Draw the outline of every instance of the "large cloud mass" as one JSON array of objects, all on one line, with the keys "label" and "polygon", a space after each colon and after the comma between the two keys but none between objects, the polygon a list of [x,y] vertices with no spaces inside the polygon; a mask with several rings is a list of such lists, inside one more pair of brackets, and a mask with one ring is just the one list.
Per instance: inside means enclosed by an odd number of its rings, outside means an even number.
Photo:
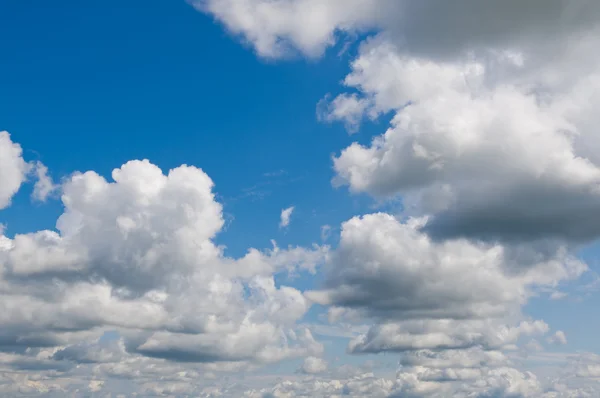
[{"label": "large cloud mass", "polygon": [[364,115],[371,117],[390,111],[396,113],[390,129],[367,146],[354,143],[335,158],[336,184],[347,184],[352,191],[386,197],[402,194],[406,203],[435,216],[427,230],[438,238],[462,236],[491,240],[506,240],[555,238],[587,242],[600,234],[593,214],[598,213],[600,170],[598,166],[596,130],[599,81],[597,51],[600,7],[596,1],[502,1],[484,2],[472,0],[446,1],[437,0],[413,1],[358,0],[353,2],[306,0],[236,0],[218,1],[195,1],[199,8],[212,14],[230,30],[243,36],[265,57],[281,56],[293,49],[315,56],[334,43],[338,32],[377,31],[379,36],[364,43],[344,83],[359,92],[339,95],[330,105],[328,120],[343,119],[353,128]]},{"label": "large cloud mass", "polygon": [[325,289],[307,293],[308,297],[322,304],[330,306],[330,319],[355,321],[370,320],[375,322],[368,331],[352,340],[348,346],[351,353],[376,353],[384,351],[406,351],[422,349],[457,349],[477,346],[489,349],[497,349],[516,344],[521,336],[544,335],[549,329],[543,321],[520,320],[520,308],[537,287],[553,286],[562,280],[577,277],[586,269],[586,265],[560,248],[550,257],[538,256],[528,250],[515,250],[511,247],[471,242],[463,239],[441,242],[436,242],[420,231],[426,220],[414,219],[401,223],[388,214],[374,214],[350,220],[343,225],[340,244],[328,267]]},{"label": "large cloud mass", "polygon": [[[339,39],[368,32],[371,36],[363,41],[343,83],[349,91],[318,104],[321,120],[342,122],[355,134],[365,120],[391,115],[390,128],[367,142],[354,142],[333,158],[334,185],[347,186],[352,193],[366,193],[378,199],[401,198],[403,207],[400,215],[375,214],[351,219],[342,225],[340,244],[325,269],[325,285],[305,295],[328,308],[330,322],[355,324],[361,327],[348,344],[350,353],[396,352],[406,356],[421,352],[420,364],[408,366],[379,392],[382,396],[531,397],[588,396],[590,390],[557,384],[545,389],[534,375],[519,371],[506,362],[468,367],[465,352],[491,353],[517,349],[528,338],[528,349],[539,350],[537,338],[549,332],[550,326],[521,313],[529,298],[580,275],[587,268],[574,254],[577,247],[600,237],[600,167],[597,108],[600,104],[599,43],[600,3],[591,0],[509,1],[376,0],[338,1],[300,0],[199,0],[192,2],[256,49],[259,57],[276,58],[299,53],[311,57],[319,56]],[[301,386],[286,384],[260,393],[273,396],[321,395],[308,383]],[[352,395],[341,380],[328,394]],[[434,365],[452,356],[461,362],[443,369]],[[545,340],[552,342],[564,333],[556,332]]]},{"label": "large cloud mass", "polygon": [[600,169],[592,158],[578,152],[582,140],[589,140],[595,131],[582,123],[582,110],[592,98],[583,85],[597,85],[598,77],[586,78],[568,92],[549,97],[527,85],[509,84],[495,76],[495,68],[519,68],[518,61],[512,58],[494,61],[500,65],[490,65],[483,61],[439,62],[402,55],[394,46],[377,40],[364,46],[345,83],[362,89],[370,112],[396,111],[390,129],[383,135],[375,138],[370,146],[354,144],[344,150],[334,162],[338,183],[349,185],[354,192],[367,192],[377,196],[404,194],[407,209],[417,206],[417,211],[436,214],[427,230],[436,237],[466,236],[479,239],[532,240],[551,238],[584,241],[597,237],[600,232],[593,214],[597,213],[600,200]]},{"label": "large cloud mass", "polygon": [[125,337],[125,349],[131,354],[177,361],[207,363],[268,363],[292,356],[319,354],[321,349],[308,330],[295,327],[310,305],[301,293],[292,287],[276,286],[273,276],[277,272],[295,267],[314,268],[326,255],[326,248],[259,251],[252,249],[241,259],[228,258],[212,240],[223,226],[222,206],[215,201],[210,178],[196,167],[181,166],[164,175],[158,167],[146,161],[132,161],[113,171],[113,183],[93,172],[73,175],[62,187],[62,201],[66,209],[57,222],[57,231],[44,231],[1,238],[0,265],[1,325],[0,340],[7,351],[17,351],[22,348],[68,346],[51,358],[63,361],[73,357],[75,350],[68,345],[110,330],[116,330]]},{"label": "large cloud mass", "polygon": [[[183,165],[166,173],[148,161],[131,161],[114,170],[110,180],[92,171],[72,174],[57,188],[42,163],[24,161],[21,148],[6,132],[0,132],[0,209],[6,208],[30,174],[38,177],[31,196],[42,201],[59,191],[64,209],[54,229],[13,235],[0,224],[0,394],[61,396],[119,392],[146,396],[255,397],[598,397],[599,359],[594,354],[545,354],[545,344],[568,344],[567,335],[523,310],[532,297],[541,297],[588,270],[574,250],[600,236],[600,141],[597,134],[600,85],[600,2],[592,0],[504,0],[190,0],[196,8],[212,16],[263,57],[319,56],[339,41],[366,35],[343,83],[345,92],[319,103],[321,120],[343,122],[351,133],[359,133],[361,125],[384,115],[391,116],[390,127],[377,136],[350,144],[333,157],[334,184],[381,200],[401,198],[403,207],[397,215],[378,213],[354,217],[342,224],[339,247],[249,249],[242,258],[231,258],[215,241],[224,226],[222,205],[215,199],[212,180],[199,168]],[[325,348],[310,331],[348,329],[346,345],[348,354],[393,353],[399,367],[382,375],[363,370],[349,373],[325,356]],[[295,357],[297,373],[284,382],[273,375],[223,377],[223,372],[250,371]],[[323,282],[317,286],[290,287],[280,282],[282,273],[323,269]],[[550,380],[525,370],[526,360],[562,363],[565,369]],[[321,304],[330,324],[306,325],[312,303]],[[281,217],[285,227],[293,208]]]}]

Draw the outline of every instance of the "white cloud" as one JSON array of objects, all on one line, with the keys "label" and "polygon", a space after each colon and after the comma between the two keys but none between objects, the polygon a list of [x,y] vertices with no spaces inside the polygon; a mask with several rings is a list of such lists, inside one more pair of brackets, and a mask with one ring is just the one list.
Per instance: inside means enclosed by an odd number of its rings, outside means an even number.
[{"label": "white cloud", "polygon": [[354,353],[377,353],[387,351],[403,352],[422,349],[456,349],[470,347],[482,347],[488,349],[502,349],[516,346],[521,337],[543,335],[549,330],[546,322],[523,319],[520,310],[537,286],[554,286],[562,280],[578,277],[586,269],[585,265],[562,249],[547,257],[541,257],[527,249],[491,244],[475,243],[462,239],[436,243],[420,230],[427,223],[426,219],[411,219],[405,224],[386,214],[373,214],[347,221],[342,227],[340,244],[326,268],[326,281],[323,289],[306,293],[307,297],[321,304],[330,306],[329,317],[331,322],[345,321],[370,324],[368,331],[351,340],[348,349]]},{"label": "white cloud", "polygon": [[365,99],[359,99],[356,94],[341,94],[332,101],[330,102],[326,99],[321,100],[317,106],[317,115],[320,120],[329,122],[336,121],[344,121],[348,132],[352,134],[357,132],[361,121],[366,111],[369,107],[369,101]]},{"label": "white cloud", "polygon": [[[503,313],[513,305],[523,303],[528,293],[527,287],[533,285],[551,285],[565,278],[576,277],[587,267],[575,258],[560,250],[555,253],[557,257],[544,260],[525,251],[513,252],[511,248],[496,244],[479,244],[460,239],[446,242],[436,242],[420,231],[427,223],[426,219],[412,219],[403,224],[392,216],[380,213],[351,219],[342,225],[340,245],[332,258],[326,290],[310,293],[311,297],[325,304],[339,305],[358,310],[368,308],[376,316],[405,319],[410,318],[484,317]],[[470,289],[461,289],[462,285],[469,285]],[[526,263],[531,260],[540,262]]]},{"label": "white cloud", "polygon": [[326,241],[330,238],[332,229],[330,225],[325,225],[321,226],[321,239],[322,241]]},{"label": "white cloud", "polygon": [[351,30],[368,26],[371,20],[384,13],[386,8],[376,8],[386,2],[379,0],[278,0],[274,1],[264,0],[193,0],[192,3],[199,9],[213,15],[233,33],[241,36],[252,45],[261,56],[273,58],[287,56],[297,50],[309,56],[314,57],[321,55],[325,49],[335,42],[335,31],[342,26]]},{"label": "white cloud", "polygon": [[22,157],[22,150],[19,144],[13,143],[8,132],[4,131],[0,131],[0,209],[6,208],[10,205],[11,199],[17,192],[22,184],[25,180],[30,167]]},{"label": "white cloud", "polygon": [[385,398],[389,396],[394,384],[392,380],[377,377],[370,373],[366,373],[345,379],[333,379],[290,381],[286,381],[280,382],[271,387],[249,390],[245,392],[243,396],[249,398],[262,398],[266,397],[285,398],[313,397],[318,398],[333,397],[362,397]]},{"label": "white cloud", "polygon": [[[406,222],[385,213],[353,218],[342,225],[340,245],[330,257],[326,247],[249,250],[243,258],[228,258],[214,240],[223,229],[222,207],[214,198],[212,180],[200,169],[185,165],[165,173],[147,161],[132,161],[113,171],[112,182],[94,172],[73,174],[61,187],[64,210],[54,230],[0,237],[0,395],[118,392],[122,394],[271,397],[557,397],[598,396],[599,362],[594,355],[581,355],[549,388],[540,378],[511,362],[506,353],[519,347],[549,334],[550,325],[522,314],[522,307],[536,291],[550,291],[587,270],[572,253],[579,243],[599,237],[600,169],[597,108],[600,103],[597,47],[600,3],[592,1],[576,4],[567,0],[498,1],[456,0],[391,1],[380,0],[192,0],[193,5],[212,15],[264,57],[283,57],[298,53],[317,58],[342,35],[375,30],[375,37],[363,43],[344,83],[350,91],[321,104],[319,116],[328,121],[342,120],[353,133],[365,118],[392,113],[391,128],[368,144],[352,144],[333,159],[337,183],[379,198],[402,196]],[[369,373],[341,376],[321,359],[324,348],[300,322],[314,301],[328,307],[332,330],[347,329],[350,353],[397,352],[401,366],[394,378]],[[23,160],[20,147],[0,132],[0,209],[8,206],[32,167]],[[308,374],[277,382],[274,377],[212,382],[220,372],[245,370],[294,357],[307,357],[301,369]],[[308,292],[275,283],[278,272],[315,271],[320,263],[327,262],[324,287]],[[44,200],[55,188],[44,166],[38,163],[33,197]],[[566,344],[565,334],[559,330],[545,339],[548,343]],[[288,227],[294,207],[282,210],[280,227]],[[117,340],[106,343],[104,334],[118,331]],[[331,228],[322,229],[325,240]]]},{"label": "white cloud", "polygon": [[59,188],[54,184],[52,178],[48,174],[48,169],[45,165],[38,161],[34,164],[33,168],[36,176],[36,181],[34,185],[34,189],[32,193],[32,197],[36,200],[44,202],[54,192]]},{"label": "white cloud", "polygon": [[371,373],[362,373],[345,377],[329,377],[325,376],[280,382],[271,387],[246,391],[247,397],[341,397],[345,396],[360,397],[427,397],[439,398],[490,397],[540,397],[543,393],[542,383],[533,373],[521,371],[511,366],[510,362],[501,352],[487,352],[475,349],[470,350],[430,351],[420,351],[404,356],[401,369],[392,377],[379,377]]},{"label": "white cloud", "polygon": [[279,227],[284,228],[289,226],[291,217],[293,212],[295,208],[296,207],[292,206],[291,207],[284,209],[281,211]]},{"label": "white cloud", "polygon": [[567,340],[566,336],[564,332],[560,330],[558,330],[551,336],[549,336],[547,340],[549,344],[563,345],[567,344]]},{"label": "white cloud", "polygon": [[587,241],[600,235],[599,222],[592,215],[598,213],[600,174],[597,152],[600,142],[596,137],[599,78],[597,72],[600,59],[597,54],[600,8],[597,2],[587,1],[576,4],[566,0],[535,0],[526,4],[515,0],[497,2],[425,0],[421,2],[373,0],[331,1],[315,0],[198,0],[193,3],[252,44],[260,55],[268,57],[286,56],[295,49],[308,56],[318,56],[341,35],[369,29],[378,37],[364,42],[345,82],[353,91],[340,95],[319,110],[324,120],[344,120],[353,132],[362,118],[391,111],[396,113],[390,129],[367,146],[352,144],[335,159],[336,183],[348,185],[354,192],[367,192],[376,196],[402,195],[408,210],[435,215],[428,232],[440,238],[463,236],[487,239],[527,239],[552,238]]},{"label": "white cloud", "polygon": [[[390,43],[377,39],[362,48],[360,57],[353,63],[353,71],[346,79],[346,84],[359,88],[371,102],[377,112],[396,111],[391,127],[384,135],[376,137],[369,147],[354,143],[333,160],[338,184],[347,184],[354,192],[367,192],[376,196],[404,195],[404,200],[410,212],[416,206],[418,212],[434,214],[428,232],[438,237],[466,236],[475,238],[508,240],[554,238],[584,241],[598,236],[597,222],[592,215],[600,202],[600,168],[590,160],[579,155],[574,140],[584,132],[562,104],[566,95],[578,104],[587,102],[587,97],[569,92],[543,99],[527,85],[508,84],[503,80],[496,82],[498,69],[484,60],[452,62],[441,62],[406,56]],[[437,202],[431,202],[430,197],[437,197]]]},{"label": "white cloud", "polygon": [[316,374],[325,372],[327,370],[328,366],[327,362],[321,358],[311,356],[306,358],[305,359],[301,369],[302,372],[308,374]]},{"label": "white cloud", "polygon": [[353,33],[365,30],[382,31],[403,45],[408,52],[448,57],[468,49],[515,47],[540,51],[560,47],[565,39],[574,37],[597,23],[600,15],[600,7],[593,0],[575,4],[567,0],[534,0],[525,4],[516,0],[490,3],[484,3],[474,0],[460,0],[449,3],[443,0],[425,0],[417,3],[409,1],[360,0],[193,0],[193,4],[199,9],[212,15],[230,31],[251,44],[262,57],[283,57],[296,50],[310,57],[320,56],[325,49],[336,42],[336,33]]},{"label": "white cloud", "polygon": [[322,348],[307,330],[296,324],[310,306],[298,289],[275,285],[273,274],[295,269],[312,270],[327,257],[327,248],[315,247],[313,251],[299,248],[278,249],[262,252],[252,249],[241,259],[228,258],[212,240],[223,226],[222,207],[215,201],[210,178],[196,167],[182,166],[165,173],[148,161],[131,161],[112,172],[113,183],[93,172],[75,174],[63,184],[62,199],[65,209],[57,222],[57,232],[47,231],[16,235],[13,239],[2,237],[0,299],[0,340],[7,346],[35,347],[77,344],[88,331],[98,333],[109,328],[118,330],[124,336],[128,353],[163,359],[204,363],[233,362],[252,364],[275,362],[290,357],[320,354]]}]

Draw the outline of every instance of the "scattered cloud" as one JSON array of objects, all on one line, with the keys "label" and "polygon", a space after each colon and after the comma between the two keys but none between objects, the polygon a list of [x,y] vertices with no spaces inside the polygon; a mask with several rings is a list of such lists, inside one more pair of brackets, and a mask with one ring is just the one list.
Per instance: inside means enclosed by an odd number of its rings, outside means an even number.
[{"label": "scattered cloud", "polygon": [[290,207],[285,209],[281,211],[279,227],[281,228],[285,228],[289,226],[292,214],[295,208],[296,207],[292,206]]},{"label": "scattered cloud", "polygon": [[20,145],[12,141],[9,133],[5,131],[0,131],[0,210],[7,207],[11,204],[11,199],[17,192],[26,178],[30,167],[25,161],[22,156],[22,150]]},{"label": "scattered cloud", "polygon": [[326,371],[328,367],[328,365],[326,361],[320,358],[314,357],[306,357],[300,371],[306,374],[317,374],[322,373]]},{"label": "scattered cloud", "polygon": [[56,185],[55,185],[52,179],[48,174],[48,169],[45,165],[38,161],[35,164],[33,168],[36,177],[36,181],[34,185],[34,189],[32,193],[32,198],[36,200],[41,202],[45,202],[48,198],[51,195],[60,188]]},{"label": "scattered cloud", "polygon": [[[224,229],[223,207],[215,195],[213,180],[200,168],[184,165],[165,172],[147,160],[132,160],[115,169],[109,179],[94,171],[76,172],[56,186],[45,165],[24,160],[21,148],[6,131],[0,132],[0,209],[8,208],[22,185],[34,176],[33,198],[42,202],[60,189],[63,209],[55,228],[11,235],[0,225],[0,396],[114,395],[229,397],[539,397],[546,398],[599,396],[600,356],[590,353],[557,354],[545,351],[549,346],[570,345],[564,332],[525,312],[533,296],[557,300],[567,295],[564,284],[591,273],[577,250],[600,237],[600,144],[598,137],[600,2],[558,0],[505,1],[447,0],[400,1],[374,0],[190,0],[197,9],[210,15],[264,58],[318,57],[339,41],[362,40],[339,95],[319,102],[316,117],[325,122],[342,122],[350,133],[358,132],[363,121],[391,115],[389,126],[367,142],[353,142],[333,155],[334,185],[384,201],[401,201],[403,212],[356,215],[341,224],[338,246],[248,248],[245,255],[231,258],[215,240]],[[344,342],[349,355],[393,354],[399,362],[395,373],[328,364],[325,354],[335,338]],[[300,369],[286,380],[260,371],[288,360]],[[280,276],[304,272],[316,277],[308,283],[288,287]],[[264,198],[269,180],[244,190],[242,196]],[[323,324],[308,323],[311,307],[325,312]],[[295,206],[282,210],[279,227],[288,228]],[[325,243],[336,226],[322,225],[320,239]],[[572,292],[597,290],[597,278],[591,283],[573,288]],[[263,174],[266,180],[284,176],[284,169]],[[544,374],[546,367],[554,367],[552,377]]]},{"label": "scattered cloud", "polygon": [[567,344],[567,340],[566,336],[564,332],[559,330],[555,332],[552,336],[549,336],[547,340],[549,344],[563,345]]},{"label": "scattered cloud", "polygon": [[325,225],[321,226],[321,239],[322,241],[326,241],[330,238],[332,229],[330,225]]}]

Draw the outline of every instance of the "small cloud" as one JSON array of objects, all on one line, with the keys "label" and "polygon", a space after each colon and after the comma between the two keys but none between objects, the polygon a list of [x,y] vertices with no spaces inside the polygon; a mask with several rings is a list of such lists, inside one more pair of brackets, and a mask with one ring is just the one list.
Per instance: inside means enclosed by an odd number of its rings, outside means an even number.
[{"label": "small cloud", "polygon": [[550,299],[553,300],[559,300],[564,298],[567,297],[567,293],[559,291],[553,291],[550,296]]},{"label": "small cloud", "polygon": [[38,161],[33,166],[33,171],[37,180],[35,183],[33,192],[32,193],[32,197],[33,199],[41,202],[45,202],[50,195],[58,189],[58,186],[54,184],[52,178],[48,174],[48,168],[42,163]]},{"label": "small cloud", "polygon": [[323,225],[321,228],[321,240],[323,241],[327,241],[329,238],[331,234],[331,226],[329,225]]},{"label": "small cloud", "polygon": [[287,171],[283,169],[281,169],[279,170],[273,171],[264,173],[263,176],[266,177],[279,177],[287,174]]},{"label": "small cloud", "polygon": [[291,216],[295,208],[294,206],[289,207],[289,208],[282,210],[280,218],[280,222],[279,227],[282,228],[289,226]]},{"label": "small cloud", "polygon": [[340,121],[344,122],[345,127],[349,134],[357,133],[364,116],[367,114],[371,105],[368,99],[361,98],[355,94],[341,94],[331,101],[329,94],[318,102],[316,110],[318,120],[322,122],[326,122],[330,123],[336,121]]},{"label": "small cloud", "polygon": [[567,344],[567,339],[565,334],[563,331],[559,330],[560,331],[557,331],[551,336],[547,338],[547,342],[550,344],[560,345],[564,345]]},{"label": "small cloud", "polygon": [[310,374],[315,374],[322,373],[326,371],[328,367],[328,365],[326,361],[320,358],[314,357],[307,357],[304,361],[303,366],[299,369],[301,373]]},{"label": "small cloud", "polygon": [[533,339],[532,339],[525,345],[525,349],[529,352],[540,352],[544,350],[542,346],[537,340]]},{"label": "small cloud", "polygon": [[102,389],[104,385],[104,381],[96,380],[90,380],[89,384],[88,385],[88,389],[92,392],[98,392]]}]

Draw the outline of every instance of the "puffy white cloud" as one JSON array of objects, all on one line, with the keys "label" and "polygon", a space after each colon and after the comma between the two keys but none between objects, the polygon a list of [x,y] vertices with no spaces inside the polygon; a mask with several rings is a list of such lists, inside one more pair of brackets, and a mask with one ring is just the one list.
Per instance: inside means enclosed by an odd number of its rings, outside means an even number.
[{"label": "puffy white cloud", "polygon": [[246,391],[243,396],[249,398],[283,398],[312,397],[319,398],[356,397],[365,397],[384,398],[389,396],[394,384],[392,380],[377,377],[370,373],[366,373],[345,379],[310,379],[298,381],[285,381],[275,384],[274,386],[261,389],[255,389]]},{"label": "puffy white cloud", "polygon": [[172,361],[266,363],[294,356],[318,355],[322,348],[307,330],[296,325],[310,305],[297,289],[275,285],[273,274],[296,269],[312,270],[327,257],[327,248],[315,247],[312,251],[300,248],[278,249],[262,252],[252,249],[241,259],[228,258],[212,240],[223,226],[222,207],[215,201],[210,178],[196,167],[182,166],[165,174],[156,166],[147,161],[132,161],[113,171],[111,183],[93,172],[75,174],[62,185],[62,199],[65,209],[57,222],[57,232],[47,231],[16,235],[13,239],[3,237],[0,255],[1,339],[8,346],[36,347],[78,344],[88,331],[98,333],[108,329],[116,329],[124,336],[128,352]]},{"label": "puffy white cloud", "polygon": [[325,372],[327,370],[328,366],[327,362],[321,358],[311,356],[306,358],[305,359],[301,369],[302,372],[308,374],[316,374]]},{"label": "puffy white cloud", "polygon": [[567,344],[567,340],[566,336],[564,332],[560,330],[557,330],[553,335],[548,337],[547,341],[551,344],[563,345]]},{"label": "puffy white cloud", "polygon": [[34,189],[32,193],[32,197],[36,200],[41,201],[46,201],[49,196],[59,188],[57,185],[55,185],[52,179],[48,174],[48,168],[42,163],[38,161],[35,164],[33,168],[36,176],[36,181],[34,185]]},{"label": "puffy white cloud", "polygon": [[11,199],[19,189],[21,185],[26,179],[30,166],[24,160],[22,156],[22,150],[20,145],[12,141],[8,132],[4,131],[0,131],[0,210],[10,205]]},{"label": "puffy white cloud", "polygon": [[247,390],[244,396],[253,397],[340,397],[344,396],[365,397],[430,397],[438,398],[447,397],[457,398],[478,397],[541,397],[545,388],[534,374],[517,370],[502,353],[495,351],[484,351],[480,349],[468,349],[470,350],[418,351],[407,354],[402,357],[401,366],[395,376],[387,377],[376,376],[372,373],[362,373],[339,378],[332,375],[280,382],[269,388]]},{"label": "puffy white cloud", "polygon": [[542,335],[548,332],[548,325],[541,321],[521,320],[520,309],[537,286],[552,286],[563,280],[579,276],[587,266],[563,250],[558,250],[548,257],[541,257],[527,250],[495,244],[474,243],[464,239],[436,242],[420,231],[427,219],[410,219],[404,224],[388,214],[374,214],[355,218],[343,224],[340,243],[326,268],[327,276],[323,290],[307,292],[307,297],[321,304],[330,306],[329,317],[332,322],[343,320],[359,323],[372,323],[368,331],[352,339],[348,348],[351,353],[376,353],[386,351],[409,351],[423,349],[457,349],[477,346],[489,349],[501,349],[515,346],[521,337]]},{"label": "puffy white cloud", "polygon": [[291,207],[284,209],[281,211],[279,227],[282,228],[289,226],[291,216],[295,208],[296,207],[292,206]]},{"label": "puffy white cloud", "polygon": [[386,111],[396,112],[390,129],[368,146],[353,144],[335,158],[336,184],[347,184],[354,192],[367,192],[376,196],[402,195],[407,208],[418,207],[415,211],[435,215],[427,232],[440,238],[463,236],[479,239],[529,239],[552,238],[586,241],[599,236],[598,220],[589,215],[598,214],[600,172],[596,131],[600,59],[595,51],[600,23],[600,6],[594,1],[541,0],[525,3],[514,0],[499,2],[425,0],[420,2],[410,1],[360,0],[344,1],[300,0],[196,0],[198,8],[213,15],[229,29],[251,43],[262,56],[274,57],[288,54],[291,48],[316,57],[336,41],[336,35],[364,30],[374,31],[378,37],[363,45],[344,84],[359,91],[337,96],[329,105],[321,104],[319,115],[326,120],[344,120],[353,133],[365,114],[372,118]]},{"label": "puffy white cloud", "polygon": [[12,141],[10,134],[6,131],[0,131],[0,211],[10,205],[12,197],[18,192],[22,184],[26,182],[32,173],[35,181],[34,188],[32,194],[32,198],[39,201],[45,201],[52,193],[58,189],[48,174],[48,169],[42,162],[26,162],[23,157],[23,151],[20,145]]},{"label": "puffy white cloud", "polygon": [[[346,79],[346,84],[359,88],[371,102],[372,112],[396,111],[391,127],[384,135],[375,138],[369,147],[354,143],[333,160],[338,184],[347,184],[354,192],[367,192],[376,196],[403,195],[408,210],[436,215],[428,226],[428,232],[437,237],[465,236],[478,239],[498,239],[509,240],[555,238],[586,241],[600,234],[593,216],[600,202],[600,169],[597,164],[579,154],[575,140],[584,133],[563,104],[564,95],[544,99],[528,85],[507,84],[501,79],[498,83],[494,66],[479,60],[440,62],[403,55],[394,45],[382,40],[375,40],[362,48],[360,57],[353,64],[353,71]],[[584,105],[587,96],[565,93],[571,100]],[[495,61],[508,68],[513,60]]]},{"label": "puffy white cloud", "polygon": [[433,54],[439,57],[467,50],[494,47],[514,47],[535,50],[545,45],[544,50],[550,50],[550,44],[555,42],[555,48],[565,40],[597,24],[600,14],[600,8],[595,1],[585,0],[576,4],[567,0],[535,0],[526,4],[517,0],[483,3],[476,0],[461,0],[450,2],[439,0],[411,1],[363,0],[193,0],[193,4],[199,9],[212,15],[225,25],[227,29],[251,44],[262,57],[279,57],[289,55],[290,51],[297,50],[308,56],[317,56],[334,43],[338,32],[353,33],[369,29],[384,32],[403,44],[406,50],[418,54]]},{"label": "puffy white cloud", "polygon": [[[476,0],[192,0],[193,5],[215,17],[266,57],[287,56],[297,51],[311,57],[318,56],[340,36],[374,29],[378,36],[363,44],[344,83],[352,90],[320,105],[319,116],[328,121],[341,120],[354,132],[363,119],[393,112],[391,127],[368,145],[352,144],[333,159],[337,183],[379,197],[403,196],[406,222],[384,213],[354,218],[343,224],[340,245],[329,261],[324,288],[303,294],[299,289],[275,284],[277,272],[316,271],[316,265],[329,259],[326,247],[251,250],[241,259],[228,258],[214,240],[223,227],[222,206],[215,200],[211,178],[195,167],[181,166],[167,173],[146,161],[132,161],[113,171],[112,182],[93,172],[73,175],[61,187],[64,210],[54,230],[0,237],[0,391],[3,395],[114,392],[110,382],[133,383],[120,394],[273,397],[554,397],[597,396],[597,388],[575,385],[574,378],[594,381],[599,376],[597,358],[582,358],[572,365],[575,371],[545,390],[537,377],[508,361],[506,351],[549,332],[547,323],[521,315],[522,306],[535,291],[554,290],[561,281],[579,276],[587,267],[573,256],[571,243],[597,238],[600,185],[596,107],[600,105],[597,50],[600,3],[593,1],[544,0],[483,2]],[[400,371],[392,378],[370,374],[330,377],[321,356],[324,347],[299,323],[313,301],[329,307],[329,320],[349,322],[350,353],[400,352]],[[297,356],[308,356],[302,368],[312,376],[276,382],[267,377],[257,386],[207,382],[213,372],[244,369]],[[7,133],[0,133],[0,208],[6,207],[31,168]],[[33,198],[45,199],[55,188],[44,166],[38,163]],[[288,226],[293,207],[281,212],[281,227]],[[101,336],[116,329],[119,339],[106,344]],[[565,343],[564,333],[557,331],[546,341]]]},{"label": "puffy white cloud", "polygon": [[577,276],[587,268],[584,264],[564,251],[556,251],[556,257],[545,259],[530,255],[525,251],[517,252],[498,244],[474,243],[461,239],[444,242],[436,242],[420,231],[428,220],[420,218],[401,223],[393,216],[381,213],[354,218],[343,224],[340,244],[328,269],[329,275],[325,290],[309,293],[309,297],[321,303],[359,310],[367,308],[372,315],[391,319],[446,318],[486,317],[505,313],[514,304],[521,305],[527,297],[529,285],[551,285],[562,279]]},{"label": "puffy white cloud", "polygon": [[[336,121],[344,121],[346,128],[350,134],[357,132],[361,121],[365,113],[370,107],[370,102],[366,99],[360,98],[355,94],[341,94],[332,101],[328,102],[327,98],[320,101],[317,107],[317,115],[320,120],[329,122]],[[378,116],[374,112],[373,117]]]},{"label": "puffy white cloud", "polygon": [[386,12],[386,8],[380,8],[376,6],[384,4],[385,0],[279,0],[274,1],[264,0],[193,0],[192,3],[199,9],[215,16],[230,31],[252,44],[261,56],[270,57],[288,56],[296,49],[309,56],[319,56],[330,45],[334,43],[336,30],[342,26],[351,30],[369,26],[370,22]]}]

